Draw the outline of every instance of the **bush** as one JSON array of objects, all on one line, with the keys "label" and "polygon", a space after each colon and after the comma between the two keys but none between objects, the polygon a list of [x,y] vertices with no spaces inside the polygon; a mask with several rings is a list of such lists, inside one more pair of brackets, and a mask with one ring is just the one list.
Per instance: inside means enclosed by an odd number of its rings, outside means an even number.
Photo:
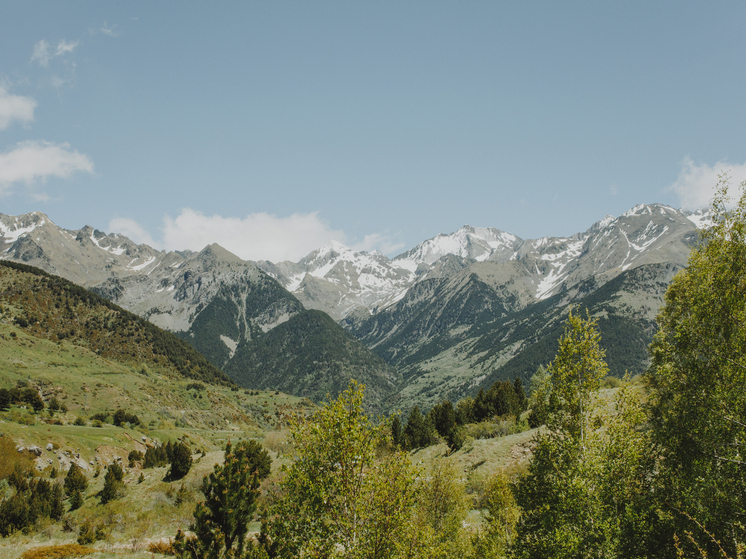
[{"label": "bush", "polygon": [[76,417],[74,424],[76,426],[84,426],[87,424],[85,420],[84,419],[80,417]]},{"label": "bush", "polygon": [[90,520],[86,520],[80,527],[79,536],[77,540],[77,544],[84,545],[91,544],[106,538],[105,526],[100,522],[94,529],[92,522]]}]

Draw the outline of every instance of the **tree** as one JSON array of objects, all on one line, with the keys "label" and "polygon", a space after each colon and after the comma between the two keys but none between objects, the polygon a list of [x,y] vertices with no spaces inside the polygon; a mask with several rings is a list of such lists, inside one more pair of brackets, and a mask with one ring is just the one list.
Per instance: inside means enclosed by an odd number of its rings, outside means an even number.
[{"label": "tree", "polygon": [[517,490],[517,501],[523,512],[518,526],[515,547],[517,556],[524,558],[553,557],[576,557],[585,552],[590,556],[603,556],[607,542],[600,510],[601,505],[592,483],[595,464],[587,450],[589,417],[591,409],[591,395],[599,386],[607,371],[595,321],[589,318],[583,319],[570,313],[564,332],[560,339],[557,355],[547,370],[551,382],[550,411],[547,431],[538,435],[535,440],[536,444],[527,474],[520,479]]},{"label": "tree", "polygon": [[433,443],[432,428],[427,419],[420,411],[417,405],[410,412],[404,433],[407,449],[414,449],[428,446]]},{"label": "tree", "polygon": [[588,317],[584,320],[570,312],[567,321],[567,326],[559,341],[559,348],[554,360],[547,369],[552,382],[552,390],[550,398],[550,411],[559,412],[554,427],[564,430],[571,436],[579,440],[581,445],[585,444],[591,395],[600,388],[600,382],[608,373],[608,368],[604,360],[605,352],[599,345],[600,335],[597,329],[597,321]]},{"label": "tree", "polygon": [[746,265],[746,182],[741,183],[741,197],[733,209],[727,208],[729,179],[725,173],[720,179],[712,210],[712,227],[701,233],[701,239],[690,255],[688,267],[674,278],[666,293],[665,304],[658,317],[659,329],[651,346],[652,364],[646,378],[650,392],[652,433],[660,453],[660,506],[672,518],[664,545],[671,547],[674,532],[685,547],[690,544],[694,554],[697,546],[714,556],[722,552],[735,557],[739,545],[746,543],[746,462],[743,457],[746,438]]},{"label": "tree", "polygon": [[194,514],[195,520],[194,529],[198,544],[190,550],[194,558],[216,558],[228,553],[242,558],[245,537],[248,531],[248,525],[254,514],[261,481],[270,474],[271,459],[267,451],[256,441],[241,441],[234,449],[229,441],[226,446],[223,466],[215,464],[213,473],[203,478],[201,490],[205,496],[205,501],[198,504]]},{"label": "tree", "polygon": [[64,486],[66,494],[70,496],[76,491],[81,493],[85,491],[87,487],[87,480],[81,469],[77,464],[73,462],[71,464],[64,481]]},{"label": "tree", "polygon": [[475,539],[474,545],[475,557],[503,558],[508,556],[509,550],[515,536],[515,529],[520,515],[520,511],[516,503],[512,485],[507,472],[503,470],[499,470],[488,479],[482,505],[486,510],[486,526]]},{"label": "tree", "polygon": [[101,504],[105,504],[122,496],[124,492],[124,483],[123,481],[124,473],[121,467],[116,463],[111,463],[107,469],[104,485],[100,495],[100,500]]},{"label": "tree", "polygon": [[376,460],[377,449],[384,447],[391,428],[384,422],[374,425],[363,411],[363,387],[352,380],[350,385],[335,401],[327,403],[308,418],[298,420],[291,426],[291,437],[298,455],[274,493],[274,497],[263,521],[261,540],[272,557],[326,557],[343,548],[347,557],[396,557],[397,542],[403,541],[414,498],[415,473],[406,454],[397,451]]},{"label": "tree", "polygon": [[192,459],[190,447],[181,441],[171,448],[170,468],[166,478],[170,481],[179,480],[186,476],[190,470],[192,465]]}]

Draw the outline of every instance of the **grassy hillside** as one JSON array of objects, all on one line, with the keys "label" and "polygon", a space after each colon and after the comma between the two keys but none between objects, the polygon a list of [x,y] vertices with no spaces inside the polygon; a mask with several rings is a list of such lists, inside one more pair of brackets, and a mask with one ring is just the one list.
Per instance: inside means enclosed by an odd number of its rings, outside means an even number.
[{"label": "grassy hillside", "polygon": [[149,364],[165,367],[180,376],[217,384],[232,384],[226,376],[186,342],[91,292],[73,283],[33,267],[6,261],[0,261],[0,318],[19,326],[33,336],[55,342],[68,340],[95,353],[103,358],[136,365]]}]

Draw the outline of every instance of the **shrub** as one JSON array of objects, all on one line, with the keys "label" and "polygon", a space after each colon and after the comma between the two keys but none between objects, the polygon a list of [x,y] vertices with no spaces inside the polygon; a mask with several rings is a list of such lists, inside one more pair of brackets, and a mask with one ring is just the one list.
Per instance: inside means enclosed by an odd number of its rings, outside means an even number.
[{"label": "shrub", "polygon": [[76,417],[74,424],[76,426],[84,426],[86,425],[86,421],[82,418],[80,417]]}]

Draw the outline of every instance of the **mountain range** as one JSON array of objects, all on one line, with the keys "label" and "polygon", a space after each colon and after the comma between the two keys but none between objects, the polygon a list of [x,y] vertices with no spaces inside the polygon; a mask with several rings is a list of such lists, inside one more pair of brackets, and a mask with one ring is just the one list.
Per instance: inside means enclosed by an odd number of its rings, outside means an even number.
[{"label": "mountain range", "polygon": [[40,212],[13,217],[0,214],[0,258],[29,264],[77,283],[186,340],[240,384],[253,388],[274,388],[319,400],[337,391],[350,376],[367,383],[380,410],[430,405],[443,398],[459,399],[498,379],[520,377],[526,382],[541,364],[551,361],[568,307],[584,308],[598,318],[610,367],[616,375],[645,369],[646,348],[655,330],[654,318],[672,275],[686,264],[690,248],[697,240],[697,229],[708,225],[708,212],[689,212],[657,204],[636,206],[618,217],[608,216],[576,235],[525,240],[497,229],[466,226],[451,234],[438,235],[391,259],[378,252],[356,252],[334,241],[296,262],[246,262],[214,243],[199,251],[159,251],[115,233],[107,234],[87,226],[79,230],[63,230]]}]

